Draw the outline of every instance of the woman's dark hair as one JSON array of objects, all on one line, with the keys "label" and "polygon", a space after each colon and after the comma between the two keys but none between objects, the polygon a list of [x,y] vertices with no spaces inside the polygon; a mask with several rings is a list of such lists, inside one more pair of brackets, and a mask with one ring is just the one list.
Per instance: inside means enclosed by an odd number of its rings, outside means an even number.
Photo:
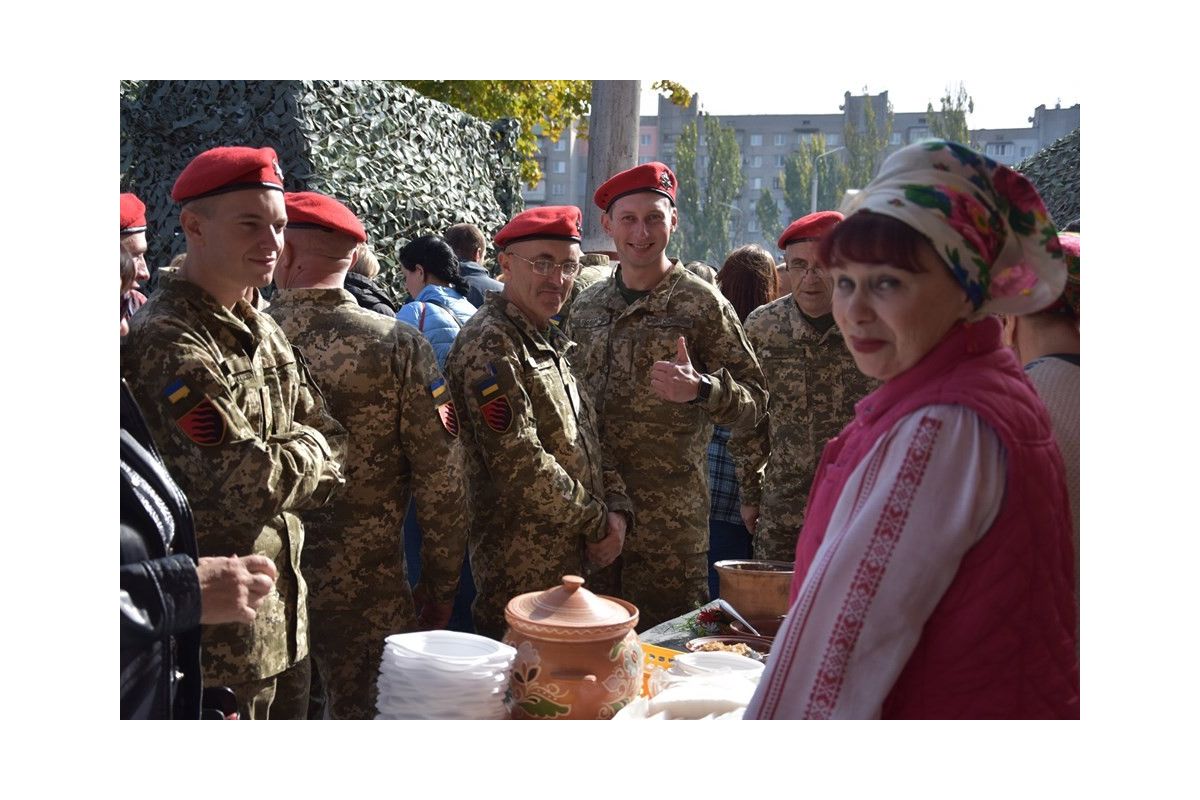
[{"label": "woman's dark hair", "polygon": [[740,321],[744,323],[750,312],[762,305],[775,299],[778,293],[778,277],[772,255],[759,245],[745,245],[734,250],[728,255],[716,277],[716,282],[722,293],[732,304]]},{"label": "woman's dark hair", "polygon": [[928,271],[918,258],[922,248],[929,248],[936,258],[938,254],[925,236],[907,224],[893,217],[869,211],[859,211],[839,223],[822,238],[818,250],[818,260],[828,267],[835,267],[849,261],[871,264],[885,263],[902,270],[917,273]]},{"label": "woman's dark hair", "polygon": [[460,273],[458,258],[450,246],[441,237],[434,235],[425,235],[413,240],[400,249],[397,256],[402,266],[408,271],[414,271],[419,264],[429,275],[448,284],[464,297],[468,295],[470,287]]}]

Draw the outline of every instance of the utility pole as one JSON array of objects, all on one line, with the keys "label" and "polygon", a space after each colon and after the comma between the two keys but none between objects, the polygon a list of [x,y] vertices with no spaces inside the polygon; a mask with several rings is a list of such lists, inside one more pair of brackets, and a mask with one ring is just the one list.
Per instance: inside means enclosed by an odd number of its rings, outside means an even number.
[{"label": "utility pole", "polygon": [[612,240],[603,230],[600,223],[601,212],[592,201],[596,189],[612,175],[635,166],[637,161],[641,81],[610,81],[598,80],[593,82],[588,134],[587,186],[583,204],[583,251],[615,253]]}]

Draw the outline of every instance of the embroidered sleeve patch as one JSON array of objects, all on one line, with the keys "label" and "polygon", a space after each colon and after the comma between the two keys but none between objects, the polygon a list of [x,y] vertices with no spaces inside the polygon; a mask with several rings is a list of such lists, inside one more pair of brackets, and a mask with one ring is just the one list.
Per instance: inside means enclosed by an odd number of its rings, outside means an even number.
[{"label": "embroidered sleeve patch", "polygon": [[189,387],[183,378],[177,378],[166,386],[162,393],[163,398],[169,402],[175,415],[176,425],[195,443],[202,446],[214,446],[223,443],[227,429],[226,420],[220,411],[207,395],[200,395]]},{"label": "embroidered sleeve patch", "polygon": [[435,405],[435,409],[443,426],[451,436],[457,437],[459,433],[459,419],[451,396],[443,378],[439,378],[428,386],[430,395]]},{"label": "embroidered sleeve patch", "polygon": [[225,419],[216,406],[206,395],[192,408],[176,420],[176,423],[191,440],[202,446],[215,446],[221,444],[225,437],[226,429]]},{"label": "embroidered sleeve patch", "polygon": [[493,430],[500,433],[507,432],[510,428],[513,416],[513,411],[506,395],[501,395],[480,406],[480,411],[486,424]]}]

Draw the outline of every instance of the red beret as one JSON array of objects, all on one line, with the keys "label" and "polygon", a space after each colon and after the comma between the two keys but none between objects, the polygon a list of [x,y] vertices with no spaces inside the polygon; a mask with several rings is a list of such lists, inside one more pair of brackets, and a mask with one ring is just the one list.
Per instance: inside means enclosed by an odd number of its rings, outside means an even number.
[{"label": "red beret", "polygon": [[522,241],[538,239],[564,240],[582,242],[582,211],[574,206],[545,206],[526,210],[513,217],[495,236],[493,241],[498,249],[502,249],[511,244]]},{"label": "red beret", "polygon": [[133,193],[120,193],[120,235],[123,236],[143,232],[147,229],[146,212],[145,204]]},{"label": "red beret", "polygon": [[594,202],[602,211],[607,211],[617,199],[628,194],[646,191],[655,192],[669,198],[674,206],[676,196],[677,182],[674,174],[668,166],[660,162],[648,162],[617,174],[601,185],[594,194]]},{"label": "red beret", "polygon": [[286,212],[288,219],[288,227],[309,228],[320,228],[350,236],[359,242],[365,242],[367,238],[365,229],[352,211],[336,199],[314,192],[300,192],[298,193],[285,193]]},{"label": "red beret", "polygon": [[794,221],[787,227],[778,239],[777,246],[781,249],[786,249],[787,245],[792,242],[818,240],[845,217],[837,211],[820,211],[809,214]]},{"label": "red beret", "polygon": [[241,189],[264,188],[283,191],[283,175],[275,152],[271,147],[255,148],[237,146],[233,147],[218,147],[206,151],[193,158],[179,175],[172,189],[172,198],[181,204],[204,197]]}]

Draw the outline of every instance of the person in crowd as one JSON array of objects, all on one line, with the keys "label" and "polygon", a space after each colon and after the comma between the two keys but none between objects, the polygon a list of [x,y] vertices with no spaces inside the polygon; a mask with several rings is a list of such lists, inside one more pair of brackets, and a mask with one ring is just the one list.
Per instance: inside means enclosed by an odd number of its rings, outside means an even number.
[{"label": "person in crowd", "polygon": [[[307,579],[311,653],[327,698],[329,716],[334,719],[371,719],[376,713],[376,684],[383,640],[390,634],[447,624],[465,548],[464,494],[458,416],[429,344],[418,332],[392,318],[363,309],[343,286],[367,233],[353,212],[338,200],[315,192],[285,194],[288,225],[275,279],[279,290],[268,312],[303,354],[327,401],[329,410],[347,429],[352,444],[342,468],[348,485],[329,505],[305,513],[304,573]],[[401,522],[412,496],[424,531],[422,583],[411,593],[405,572]]]},{"label": "person in crowd", "polygon": [[792,283],[786,260],[776,265],[776,269],[779,285],[779,296],[785,296],[790,295],[792,291]]},{"label": "person in crowd", "polygon": [[[741,512],[741,494],[733,462],[727,450],[730,434],[728,427],[716,425],[707,450],[710,498],[708,571],[709,593],[712,598],[719,597],[719,579],[713,564],[719,560],[752,558],[751,534],[744,522]],[[766,250],[756,245],[744,245],[730,253],[716,277],[716,283],[722,294],[732,304],[740,322],[745,323],[747,316],[755,309],[775,299],[778,288],[774,260]],[[765,372],[767,366],[759,359]]]},{"label": "person in crowd", "polygon": [[356,249],[356,256],[352,267],[346,275],[343,288],[352,295],[360,306],[394,319],[401,306],[388,288],[375,280],[381,270],[377,256],[366,242],[360,242]]},{"label": "person in crowd", "polygon": [[190,161],[173,185],[172,198],[181,205],[180,223],[187,241],[187,258],[176,274],[163,276],[159,289],[133,319],[121,352],[122,372],[142,410],[166,466],[192,503],[200,555],[259,554],[274,562],[277,582],[251,626],[221,626],[202,632],[204,681],[233,689],[241,718],[306,718],[309,675],[306,587],[300,568],[304,528],[297,513],[323,506],[344,483],[340,466],[346,445],[345,429],[325,412],[324,402],[303,361],[275,322],[242,299],[247,286],[263,287],[271,281],[287,224],[281,169],[272,148],[218,147],[203,152]]},{"label": "person in crowd", "polygon": [[606,453],[627,483],[638,527],[626,543],[620,563],[601,578],[607,590],[639,606],[641,631],[691,610],[708,601],[708,524],[709,496],[706,477],[706,451],[714,423],[729,426],[744,420],[752,426],[767,404],[762,373],[731,304],[709,283],[664,253],[679,220],[675,204],[676,178],[667,165],[653,161],[616,174],[597,189],[593,200],[602,211],[601,224],[616,248],[620,262],[612,277],[587,288],[574,303],[566,333],[579,344],[571,362],[596,406]]},{"label": "person in crowd", "polygon": [[458,223],[449,227],[444,233],[444,240],[451,247],[459,261],[459,272],[470,288],[466,295],[466,299],[477,308],[482,306],[487,291],[502,291],[503,285],[492,277],[483,265],[486,251],[486,241],[482,232],[475,225],[468,223]]},{"label": "person in crowd", "polygon": [[[397,254],[404,273],[406,289],[413,300],[403,306],[397,316],[400,321],[417,328],[432,346],[436,354],[438,368],[444,371],[451,346],[462,327],[476,312],[476,307],[464,298],[472,290],[460,273],[458,258],[447,242],[435,235],[426,235],[409,242]],[[470,609],[476,592],[469,557],[464,552],[460,576],[460,583],[450,623],[452,629],[470,632],[473,627]],[[415,507],[410,506],[405,521],[405,545],[408,555],[409,580],[415,584],[421,580],[423,532],[416,515]]]},{"label": "person in crowd", "polygon": [[1003,338],[997,313],[1028,314],[1043,310],[1062,293],[1066,276],[1061,245],[1038,193],[1025,177],[959,144],[935,140],[903,147],[885,161],[877,177],[845,205],[846,218],[822,238],[818,256],[833,276],[833,315],[860,369],[883,384],[857,404],[855,419],[824,449],[797,547],[791,604],[745,718],[1078,718],[1079,682],[1070,513],[1062,463],[1046,411]]},{"label": "person in crowd", "polygon": [[124,323],[146,302],[146,295],[139,289],[146,288],[150,277],[145,256],[148,249],[146,210],[144,203],[134,193],[121,193],[120,198],[120,249],[129,256],[134,270],[134,277],[130,286],[121,293],[121,318]]},{"label": "person in crowd", "polygon": [[560,327],[565,327],[569,320],[570,310],[575,300],[584,289],[596,282],[611,276],[614,268],[611,264],[609,256],[602,253],[584,253],[580,260],[581,268],[574,281],[570,294],[564,303],[559,313],[552,318],[552,322]]},{"label": "person in crowd", "polygon": [[470,288],[459,272],[458,260],[453,251],[445,241],[434,235],[424,235],[402,246],[397,256],[404,272],[406,290],[413,299],[402,307],[396,317],[402,322],[418,329],[432,345],[437,356],[439,368],[444,369],[446,358],[459,331],[475,312],[477,308],[465,299]]},{"label": "person in crowd", "polygon": [[763,369],[769,394],[767,413],[755,427],[735,430],[728,444],[742,492],[741,518],[753,537],[754,558],[792,562],[798,532],[803,522],[809,491],[822,447],[854,416],[854,404],[879,384],[858,370],[832,315],[833,279],[816,254],[820,238],[843,218],[837,211],[823,211],[801,217],[789,224],[779,238],[794,291],[751,313],[745,321],[745,330]]},{"label": "person in crowd", "polygon": [[1013,346],[1024,369],[1047,408],[1064,463],[1071,508],[1076,556],[1075,568],[1077,594],[1079,581],[1079,420],[1080,362],[1079,311],[1080,307],[1079,234],[1059,232],[1068,271],[1067,281],[1062,295],[1050,306],[1042,311],[1024,316],[1008,315],[1004,316],[1006,337]]},{"label": "person in crowd", "polygon": [[489,293],[482,308],[467,322],[448,355],[446,373],[456,405],[463,415],[461,437],[467,457],[470,562],[478,592],[473,608],[476,632],[498,639],[505,632],[504,606],[516,595],[559,585],[564,574],[584,575],[588,567],[605,568],[618,557],[632,521],[632,508],[619,475],[603,464],[594,411],[572,373],[567,357],[573,345],[551,321],[568,295],[579,267],[582,213],[574,206],[547,206],[516,214],[494,238],[506,284],[502,293]]}]

